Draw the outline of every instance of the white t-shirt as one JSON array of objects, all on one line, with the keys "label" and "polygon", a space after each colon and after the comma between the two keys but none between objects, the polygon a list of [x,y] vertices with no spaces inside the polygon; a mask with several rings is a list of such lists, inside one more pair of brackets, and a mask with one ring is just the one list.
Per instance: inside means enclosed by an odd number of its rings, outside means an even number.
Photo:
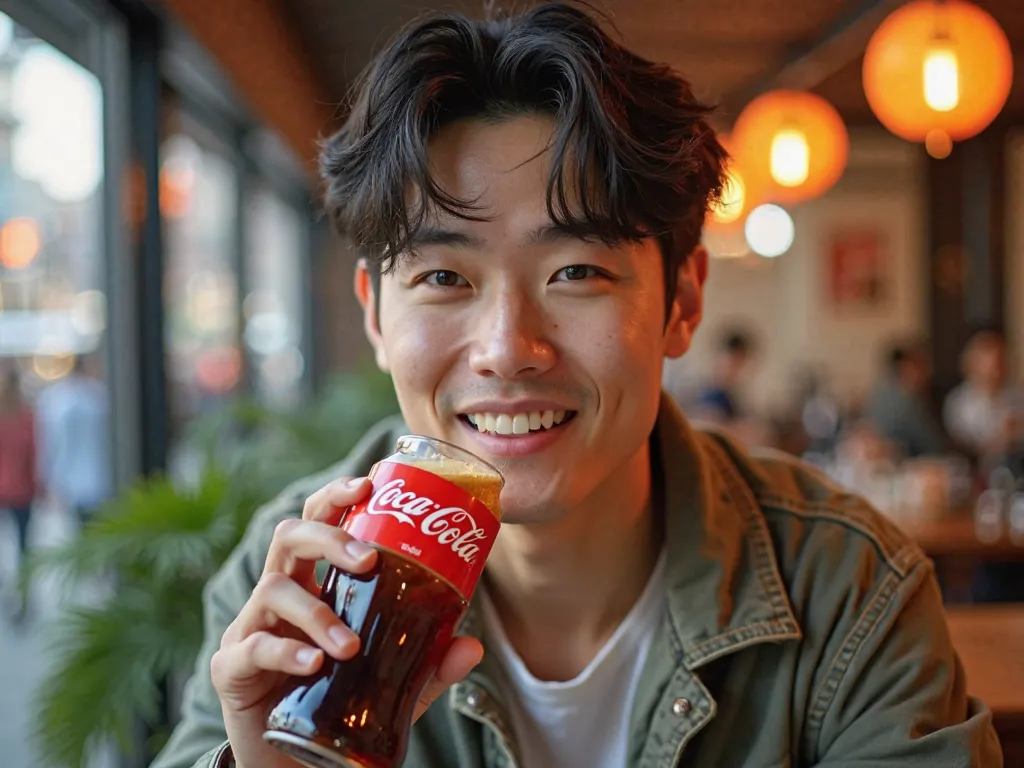
[{"label": "white t-shirt", "polygon": [[577,678],[562,682],[541,681],[531,674],[508,640],[496,611],[484,589],[480,590],[487,648],[499,660],[515,689],[509,697],[510,712],[524,768],[564,768],[568,766],[587,766],[591,768],[626,768],[628,731],[633,700],[654,634],[663,616],[665,555],[663,551],[642,594],[612,636]]}]

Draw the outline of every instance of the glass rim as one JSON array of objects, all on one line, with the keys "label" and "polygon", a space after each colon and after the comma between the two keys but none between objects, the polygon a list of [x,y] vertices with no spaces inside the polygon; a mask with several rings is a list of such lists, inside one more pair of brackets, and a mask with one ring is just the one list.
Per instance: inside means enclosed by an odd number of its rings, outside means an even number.
[{"label": "glass rim", "polygon": [[457,454],[449,457],[466,463],[479,465],[495,474],[501,482],[503,488],[505,481],[504,474],[492,464],[468,450],[443,439],[410,433],[399,436],[395,443],[397,449],[404,440],[419,440],[440,446]]}]

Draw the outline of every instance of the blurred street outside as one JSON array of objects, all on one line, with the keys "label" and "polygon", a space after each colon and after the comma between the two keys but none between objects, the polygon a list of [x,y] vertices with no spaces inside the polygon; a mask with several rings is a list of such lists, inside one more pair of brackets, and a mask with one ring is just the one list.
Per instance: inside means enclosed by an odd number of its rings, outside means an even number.
[{"label": "blurred street outside", "polygon": [[[17,553],[14,522],[6,514],[0,517],[0,588],[4,609],[0,617],[0,659],[6,660],[0,669],[0,764],[5,768],[38,768],[43,765],[32,738],[32,719],[31,697],[45,677],[47,669],[47,649],[54,620],[68,600],[62,596],[58,578],[44,575],[32,586],[29,614],[23,623],[16,624],[11,621],[10,610],[15,603],[11,592],[15,578],[11,568]],[[34,514],[30,534],[30,545],[34,548],[52,546],[71,538],[77,533],[72,516],[40,504]],[[114,754],[108,750],[103,750],[91,760],[89,768],[114,768],[117,764]],[[98,586],[83,586],[72,596],[77,600],[93,600],[103,597]]]}]

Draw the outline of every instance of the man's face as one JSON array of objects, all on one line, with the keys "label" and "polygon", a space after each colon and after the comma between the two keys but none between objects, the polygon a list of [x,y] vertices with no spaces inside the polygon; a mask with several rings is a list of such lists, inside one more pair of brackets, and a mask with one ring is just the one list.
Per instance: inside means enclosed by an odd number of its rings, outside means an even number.
[{"label": "man's face", "polygon": [[443,214],[432,215],[416,246],[417,257],[402,260],[396,271],[381,278],[380,317],[376,318],[366,273],[357,274],[357,290],[367,314],[366,327],[380,365],[391,372],[405,420],[413,431],[453,442],[500,467],[507,480],[501,503],[507,522],[553,521],[623,475],[620,470],[646,446],[658,409],[663,358],[683,354],[697,323],[707,254],[697,251],[680,271],[680,286],[666,327],[663,269],[660,252],[653,240],[612,247],[571,237],[553,227],[545,208],[552,123],[544,118],[520,117],[496,123],[465,121],[444,128],[430,144],[431,167],[440,186],[458,199],[477,201],[483,222],[466,221]]}]

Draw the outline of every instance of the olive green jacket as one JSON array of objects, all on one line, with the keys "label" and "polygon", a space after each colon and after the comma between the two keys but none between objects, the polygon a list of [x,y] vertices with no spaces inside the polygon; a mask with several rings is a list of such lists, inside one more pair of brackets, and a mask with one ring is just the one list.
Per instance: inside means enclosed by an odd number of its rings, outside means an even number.
[{"label": "olive green jacket", "polygon": [[[665,397],[652,442],[652,463],[663,494],[667,555],[665,616],[650,651],[628,724],[629,766],[648,768],[794,768],[801,766],[876,768],[999,768],[1003,761],[989,710],[968,695],[963,669],[952,647],[932,566],[918,547],[858,497],[844,491],[807,466],[777,453],[747,454],[719,435],[692,430],[672,403]],[[300,514],[305,498],[332,478],[366,474],[373,462],[389,454],[404,425],[393,419],[372,430],[343,463],[316,477],[297,483],[259,513],[241,545],[205,590],[206,640],[184,698],[183,718],[153,768],[214,768],[232,765],[219,702],[210,680],[209,663],[224,631],[246,601],[260,576],[276,522]],[[477,669],[437,701],[414,727],[406,766],[441,768],[523,768],[507,708],[510,691],[495,660],[487,655]],[[472,606],[461,631],[477,635],[480,621]]]}]

